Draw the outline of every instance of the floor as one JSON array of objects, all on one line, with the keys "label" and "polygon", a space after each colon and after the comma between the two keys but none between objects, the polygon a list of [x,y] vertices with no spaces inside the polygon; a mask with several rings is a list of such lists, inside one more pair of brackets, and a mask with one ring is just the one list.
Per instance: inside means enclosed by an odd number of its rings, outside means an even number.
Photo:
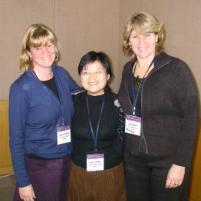
[{"label": "floor", "polygon": [[0,175],[0,201],[12,201],[13,193],[15,186],[15,180],[13,175]]}]

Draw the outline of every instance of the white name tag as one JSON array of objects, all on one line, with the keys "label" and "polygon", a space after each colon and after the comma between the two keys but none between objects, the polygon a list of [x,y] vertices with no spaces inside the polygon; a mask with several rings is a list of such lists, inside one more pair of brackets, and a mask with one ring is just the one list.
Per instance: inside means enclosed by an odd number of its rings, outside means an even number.
[{"label": "white name tag", "polygon": [[57,128],[57,145],[63,144],[71,142],[71,133],[70,126],[61,126]]},{"label": "white name tag", "polygon": [[141,132],[141,117],[136,116],[132,115],[126,115],[125,128],[125,133],[126,133],[134,135],[140,136]]},{"label": "white name tag", "polygon": [[104,170],[104,154],[100,153],[95,153],[93,154],[87,154],[87,171],[100,171]]}]

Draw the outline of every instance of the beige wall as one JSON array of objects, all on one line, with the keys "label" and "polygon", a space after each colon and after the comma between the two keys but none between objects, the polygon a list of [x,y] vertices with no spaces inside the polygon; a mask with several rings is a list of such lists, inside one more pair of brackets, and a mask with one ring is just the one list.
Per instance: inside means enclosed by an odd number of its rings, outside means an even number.
[{"label": "beige wall", "polygon": [[[126,21],[133,13],[141,11],[145,11],[155,15],[157,18],[165,24],[166,31],[167,35],[166,43],[166,51],[174,56],[178,57],[184,60],[189,66],[196,80],[199,90],[201,95],[201,56],[201,14],[200,16],[201,1],[195,0],[151,0],[122,0],[120,3],[120,32],[122,33],[124,25]],[[120,65],[121,67],[128,58],[125,58],[120,52]],[[121,41],[122,39],[120,35]]]},{"label": "beige wall", "polygon": [[[29,24],[37,22],[41,22],[45,23],[50,26],[54,26],[54,1],[52,0],[45,1],[35,0],[34,1],[28,0],[0,0],[0,42],[1,46],[0,51],[0,99],[7,99],[8,95],[9,86],[11,82],[15,80],[18,76],[18,58],[21,46],[22,36],[26,28]],[[45,11],[42,15],[42,11]]]},{"label": "beige wall", "polygon": [[104,51],[109,54],[113,62],[115,78],[113,82],[112,87],[117,91],[121,77],[122,66],[128,58],[123,57],[121,49],[122,31],[127,18],[133,13],[141,10],[149,12],[157,16],[165,24],[167,32],[166,50],[171,54],[179,57],[188,63],[196,79],[200,93],[201,91],[201,68],[199,68],[200,58],[201,42],[200,38],[201,34],[201,17],[199,14],[201,5],[201,1],[189,0],[177,0],[176,4],[174,0],[105,0],[42,0],[5,0],[0,0],[0,42],[1,46],[0,51],[0,99],[7,99],[10,84],[18,77],[18,58],[20,51],[22,37],[25,30],[30,24],[41,22],[46,24],[52,28],[56,33],[59,39],[62,53],[62,60],[60,64],[67,68],[75,80],[79,81],[77,73],[77,66],[81,56],[89,50],[99,50]]},{"label": "beige wall", "polygon": [[[119,9],[120,0],[83,0],[33,0],[0,0],[0,22],[1,26],[0,31],[0,42],[1,46],[0,51],[0,64],[1,68],[0,75],[0,99],[7,99],[10,84],[18,77],[18,58],[20,51],[22,37],[26,28],[33,23],[44,23],[51,27],[56,33],[59,39],[61,48],[62,58],[60,65],[62,65],[68,69],[75,80],[78,81],[77,70],[77,66],[81,56],[90,50],[104,51],[112,58],[114,69],[114,73],[118,75],[119,35]],[[112,85],[114,89],[118,81],[119,80],[115,79]]]}]

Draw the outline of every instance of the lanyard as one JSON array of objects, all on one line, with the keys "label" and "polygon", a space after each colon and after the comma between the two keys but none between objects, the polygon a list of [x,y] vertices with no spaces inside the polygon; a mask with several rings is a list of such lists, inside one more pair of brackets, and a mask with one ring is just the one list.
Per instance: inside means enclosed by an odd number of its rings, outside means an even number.
[{"label": "lanyard", "polygon": [[88,95],[86,95],[86,101],[88,116],[88,120],[90,128],[90,129],[92,136],[94,144],[94,150],[97,151],[98,137],[99,133],[100,123],[102,115],[105,102],[105,96],[103,96],[102,105],[101,104],[101,109],[98,122],[95,132],[94,131],[92,124],[90,112],[89,107]]},{"label": "lanyard", "polygon": [[[132,90],[133,104],[132,102],[133,108],[133,113],[135,116],[137,102],[139,97],[141,93],[141,92],[145,79],[144,79],[147,73],[151,67],[154,61],[154,59],[153,59],[144,75],[141,79],[139,83],[139,87],[138,85],[137,91],[135,91],[133,82],[132,85]],[[135,65],[134,72],[135,72],[136,67]]]}]

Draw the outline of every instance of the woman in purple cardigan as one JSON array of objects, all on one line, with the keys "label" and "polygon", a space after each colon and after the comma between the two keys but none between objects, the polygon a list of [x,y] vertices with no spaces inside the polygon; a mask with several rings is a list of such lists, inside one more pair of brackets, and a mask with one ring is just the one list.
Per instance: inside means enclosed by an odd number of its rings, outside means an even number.
[{"label": "woman in purple cardigan", "polygon": [[57,38],[51,29],[42,24],[34,24],[29,27],[24,35],[20,60],[20,69],[24,72],[12,85],[10,89],[9,106],[10,147],[14,171],[17,185],[14,197],[14,201],[66,201],[66,193],[70,168],[70,156],[72,149],[70,131],[71,118],[73,114],[73,106],[71,94],[79,89],[66,70],[56,64],[59,60],[60,56],[57,44]]}]

